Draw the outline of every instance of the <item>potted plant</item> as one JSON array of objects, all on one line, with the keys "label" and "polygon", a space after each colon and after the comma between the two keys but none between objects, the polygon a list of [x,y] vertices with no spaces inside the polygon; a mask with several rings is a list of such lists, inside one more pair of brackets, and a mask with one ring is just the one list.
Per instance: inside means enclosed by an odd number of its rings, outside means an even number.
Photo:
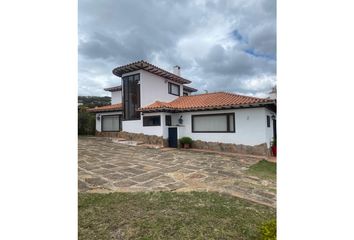
[{"label": "potted plant", "polygon": [[275,157],[277,152],[276,143],[276,139],[274,138],[271,144],[271,149],[273,157],[274,155]]},{"label": "potted plant", "polygon": [[193,140],[189,137],[182,137],[180,140],[180,144],[181,144],[183,148],[187,149],[191,147],[192,141]]}]

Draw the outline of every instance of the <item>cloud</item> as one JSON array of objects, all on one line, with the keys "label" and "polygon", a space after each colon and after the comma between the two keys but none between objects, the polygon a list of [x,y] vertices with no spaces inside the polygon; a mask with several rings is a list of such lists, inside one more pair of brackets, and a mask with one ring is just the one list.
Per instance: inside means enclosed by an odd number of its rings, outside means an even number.
[{"label": "cloud", "polygon": [[242,92],[250,94],[266,94],[275,83],[276,67],[276,11],[275,0],[240,0],[208,1],[204,0],[184,1],[150,0],[143,1],[135,0],[109,0],[103,1],[79,0],[79,95],[108,95],[101,88],[120,84],[120,79],[112,75],[112,69],[117,66],[143,59],[171,71],[173,66],[177,64],[182,67],[182,76],[193,81],[192,86],[201,90],[216,91]]}]

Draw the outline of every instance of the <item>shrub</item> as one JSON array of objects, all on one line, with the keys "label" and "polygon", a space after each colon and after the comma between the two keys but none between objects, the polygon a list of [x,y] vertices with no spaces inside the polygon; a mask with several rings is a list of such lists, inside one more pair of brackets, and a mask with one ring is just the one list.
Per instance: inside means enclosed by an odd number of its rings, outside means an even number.
[{"label": "shrub", "polygon": [[180,144],[192,144],[192,139],[189,137],[182,137],[180,140]]},{"label": "shrub", "polygon": [[262,240],[276,240],[276,219],[273,219],[269,221],[264,223],[261,227]]},{"label": "shrub", "polygon": [[78,115],[78,134],[81,135],[94,135],[95,133],[95,123],[96,125],[95,115],[91,113],[87,112],[79,112]]}]

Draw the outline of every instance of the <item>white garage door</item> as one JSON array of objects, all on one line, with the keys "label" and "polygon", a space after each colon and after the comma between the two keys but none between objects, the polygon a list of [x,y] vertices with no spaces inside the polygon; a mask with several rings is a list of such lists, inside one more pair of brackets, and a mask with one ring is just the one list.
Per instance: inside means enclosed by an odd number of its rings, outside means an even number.
[{"label": "white garage door", "polygon": [[110,115],[108,116],[102,116],[102,131],[119,131],[119,115]]}]

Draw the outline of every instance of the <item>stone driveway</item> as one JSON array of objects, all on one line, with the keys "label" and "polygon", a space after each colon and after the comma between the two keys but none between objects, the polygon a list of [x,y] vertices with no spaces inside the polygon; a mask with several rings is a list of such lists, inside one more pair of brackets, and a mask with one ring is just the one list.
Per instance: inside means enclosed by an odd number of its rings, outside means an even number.
[{"label": "stone driveway", "polygon": [[229,194],[251,200],[269,206],[275,207],[276,203],[276,182],[269,180],[262,180],[257,177],[248,175],[246,171],[249,166],[259,161],[259,158],[254,158],[247,156],[228,156],[217,154],[165,148],[163,149],[155,149],[144,146],[132,146],[115,143],[111,140],[107,138],[89,137],[80,137],[78,149],[79,161],[78,165],[79,181],[79,192],[139,191],[216,191]]}]

